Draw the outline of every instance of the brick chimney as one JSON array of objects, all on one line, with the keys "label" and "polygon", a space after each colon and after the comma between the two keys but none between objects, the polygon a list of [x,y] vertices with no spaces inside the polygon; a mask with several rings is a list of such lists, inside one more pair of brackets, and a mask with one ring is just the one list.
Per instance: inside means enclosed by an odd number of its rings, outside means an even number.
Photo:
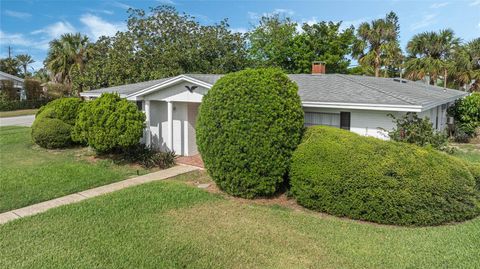
[{"label": "brick chimney", "polygon": [[326,72],[326,70],[325,63],[320,61],[316,61],[312,62],[312,74],[325,74]]}]

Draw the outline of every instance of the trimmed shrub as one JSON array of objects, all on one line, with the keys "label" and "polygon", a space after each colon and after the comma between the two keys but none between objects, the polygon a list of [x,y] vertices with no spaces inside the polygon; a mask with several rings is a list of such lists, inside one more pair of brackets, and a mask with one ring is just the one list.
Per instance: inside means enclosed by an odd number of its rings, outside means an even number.
[{"label": "trimmed shrub", "polygon": [[78,114],[81,107],[84,103],[80,98],[61,98],[50,102],[44,106],[40,108],[36,115],[36,118],[44,117],[49,118],[58,119],[70,125],[75,125],[76,119]]},{"label": "trimmed shrub", "polygon": [[36,120],[32,126],[32,138],[35,143],[44,148],[51,149],[69,147],[72,143],[71,134],[72,126],[58,119],[48,118],[41,118],[40,120]]},{"label": "trimmed shrub", "polygon": [[97,151],[101,153],[107,152],[121,148],[132,146],[138,143],[143,134],[145,114],[137,109],[136,104],[120,98],[118,94],[103,94],[100,98],[94,100],[86,103],[80,110],[72,135],[75,141],[86,143]]},{"label": "trimmed shrub", "polygon": [[[77,98],[64,98],[55,100],[41,107],[37,113],[32,128],[32,138],[35,143],[44,148],[63,148],[74,144],[71,135],[78,112],[83,103],[81,99]],[[46,129],[52,127],[52,129]]]},{"label": "trimmed shrub", "polygon": [[474,180],[463,161],[438,151],[409,144],[381,140],[369,137],[363,137],[347,131],[330,127],[316,126],[308,129],[303,140],[293,155],[290,174],[291,192],[300,204],[308,208],[335,215],[385,224],[410,225],[434,225],[473,218],[480,213],[480,204],[478,193],[474,188]]},{"label": "trimmed shrub", "polygon": [[219,79],[204,97],[199,112],[196,137],[198,147],[208,172],[221,189],[232,195],[248,198],[271,195],[276,192],[286,177],[292,153],[300,141],[303,127],[303,112],[298,94],[298,87],[282,71],[275,69],[250,69],[229,74]]}]

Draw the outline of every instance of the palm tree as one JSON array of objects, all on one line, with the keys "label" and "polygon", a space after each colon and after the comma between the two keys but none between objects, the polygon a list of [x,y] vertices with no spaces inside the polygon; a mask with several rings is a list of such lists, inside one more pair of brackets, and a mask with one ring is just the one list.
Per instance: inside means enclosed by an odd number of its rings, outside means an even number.
[{"label": "palm tree", "polygon": [[398,41],[399,31],[398,18],[394,12],[390,12],[384,19],[379,19],[375,20],[370,23],[366,22],[362,23],[357,30],[357,39],[352,48],[352,56],[359,61],[360,65],[373,67],[376,78],[380,76],[380,71],[381,67],[397,62],[397,58],[401,56],[401,52]]},{"label": "palm tree", "polygon": [[18,62],[15,58],[9,58],[0,59],[0,71],[16,76],[18,76],[20,72],[20,66]]},{"label": "palm tree", "polygon": [[23,72],[25,79],[27,75],[27,69],[28,65],[29,65],[35,62],[30,55],[26,54],[20,54],[15,57],[16,59],[23,68]]},{"label": "palm tree", "polygon": [[434,85],[438,77],[443,76],[444,84],[445,88],[447,84],[448,72],[453,66],[451,58],[460,43],[460,39],[455,37],[454,32],[449,29],[445,29],[438,32],[426,32],[415,35],[407,44],[407,51],[409,54],[409,59],[406,63],[407,76],[412,79],[423,79],[427,74],[430,78],[430,84]]},{"label": "palm tree", "polygon": [[[55,82],[64,84],[71,87],[73,73],[77,71],[82,75],[87,59],[88,59],[90,44],[87,36],[83,36],[79,33],[73,34],[67,33],[69,34],[63,34],[59,39],[55,39],[50,42],[50,48],[47,57],[45,61],[45,65],[52,75],[52,80]],[[81,88],[77,90],[81,93]]]},{"label": "palm tree", "polygon": [[477,38],[463,45],[458,47],[453,56],[454,67],[452,70],[452,79],[455,83],[457,85],[471,91],[480,91],[480,38]]}]

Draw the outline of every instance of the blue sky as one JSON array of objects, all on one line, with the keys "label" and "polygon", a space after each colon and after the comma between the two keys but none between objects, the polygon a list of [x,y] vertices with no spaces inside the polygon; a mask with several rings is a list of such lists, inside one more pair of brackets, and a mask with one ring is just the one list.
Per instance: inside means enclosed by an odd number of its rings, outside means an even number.
[{"label": "blue sky", "polygon": [[29,53],[36,61],[34,68],[41,67],[48,48],[48,42],[66,32],[81,32],[89,36],[94,42],[100,35],[113,35],[116,31],[126,29],[127,10],[129,7],[147,9],[148,7],[164,4],[174,5],[178,10],[195,16],[201,24],[212,24],[228,17],[232,30],[242,32],[252,28],[257,22],[259,17],[266,14],[279,13],[292,17],[296,22],[343,21],[345,26],[352,24],[356,26],[361,22],[383,17],[392,9],[399,16],[401,28],[401,43],[403,48],[413,35],[420,32],[450,28],[461,38],[466,41],[480,36],[480,0],[464,0],[410,1],[406,0],[334,1],[231,1],[224,0],[210,1],[156,0],[141,0],[137,1],[117,0],[94,1],[90,0],[63,1],[57,0],[1,0],[0,5],[0,57],[6,57],[8,45],[12,47],[13,54]]}]

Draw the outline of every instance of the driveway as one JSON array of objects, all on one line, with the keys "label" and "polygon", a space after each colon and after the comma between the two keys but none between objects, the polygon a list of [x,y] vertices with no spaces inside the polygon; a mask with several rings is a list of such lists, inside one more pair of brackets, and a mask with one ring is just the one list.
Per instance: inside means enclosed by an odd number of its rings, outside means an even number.
[{"label": "driveway", "polygon": [[4,118],[0,118],[0,126],[25,126],[30,127],[32,124],[35,118],[35,115],[29,115],[25,116],[9,117]]}]

